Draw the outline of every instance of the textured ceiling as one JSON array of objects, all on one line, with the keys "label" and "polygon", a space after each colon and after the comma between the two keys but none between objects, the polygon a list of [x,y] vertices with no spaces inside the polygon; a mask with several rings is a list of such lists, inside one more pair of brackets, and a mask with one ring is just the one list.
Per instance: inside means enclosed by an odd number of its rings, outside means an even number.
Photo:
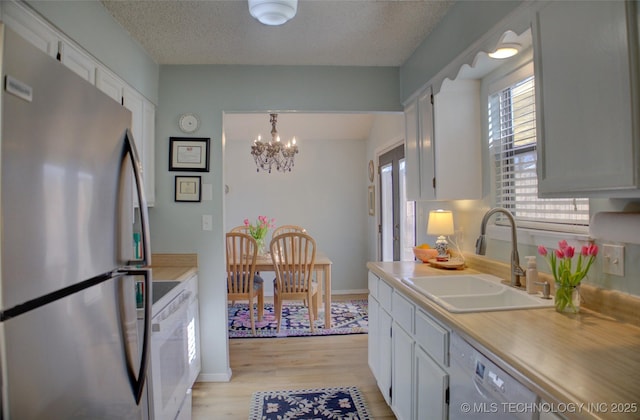
[{"label": "textured ceiling", "polygon": [[114,1],[102,0],[104,6],[159,64],[234,64],[257,65],[328,65],[351,66],[400,66],[412,53],[445,14],[452,1],[438,0],[407,1],[403,0],[299,0],[297,15],[282,26],[272,27],[261,24],[249,14],[247,0],[154,0]]},{"label": "textured ceiling", "polygon": [[[412,53],[441,19],[453,2],[449,0],[299,0],[297,15],[283,26],[269,27],[260,23],[249,14],[247,0],[118,0],[114,1],[102,0],[103,5],[120,24],[151,56],[159,64],[318,65],[347,66],[400,66]],[[278,129],[285,139],[295,135],[300,142],[317,139],[336,140],[367,139],[373,122],[373,115],[351,114],[311,114],[292,113],[279,115]],[[226,114],[224,123],[227,140],[250,141],[260,134],[268,139],[270,129],[268,113],[261,114]]]}]

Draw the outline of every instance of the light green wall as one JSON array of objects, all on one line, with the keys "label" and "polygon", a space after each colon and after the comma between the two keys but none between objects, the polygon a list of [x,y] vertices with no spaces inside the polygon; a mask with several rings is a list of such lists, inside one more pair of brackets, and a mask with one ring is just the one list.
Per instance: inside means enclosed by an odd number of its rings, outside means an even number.
[{"label": "light green wall", "polygon": [[[156,116],[156,205],[150,212],[152,234],[152,251],[157,252],[197,252],[199,257],[201,320],[203,364],[203,378],[210,380],[220,379],[228,370],[226,307],[226,285],[224,281],[224,234],[228,225],[225,219],[238,220],[238,214],[225,215],[225,199],[223,191],[225,180],[224,166],[238,164],[225,159],[225,145],[222,139],[223,127],[223,112],[279,110],[314,111],[402,111],[399,99],[398,70],[394,68],[214,66],[213,66],[162,66],[160,74],[160,100]],[[201,174],[204,183],[213,185],[213,200],[200,203],[174,203],[173,196],[174,173],[167,170],[169,136],[183,136],[178,129],[177,122],[179,114],[192,111],[201,117],[201,128],[191,136],[211,137],[211,172]],[[307,218],[312,219],[326,219],[326,208],[333,206],[333,196],[323,190],[320,205]],[[204,213],[214,215],[213,231],[203,232],[201,228],[201,217]],[[330,162],[324,166],[315,162],[317,170],[316,177],[327,179],[333,169]],[[294,198],[312,199],[308,192],[298,192]],[[348,250],[354,254],[356,259],[362,259],[362,250]],[[361,180],[345,180],[356,185],[363,185]],[[360,161],[351,164],[365,168],[364,162]],[[366,191],[362,191],[362,206],[366,201]],[[260,212],[259,201],[253,211]]]},{"label": "light green wall", "polygon": [[[229,191],[225,196],[225,231],[242,224],[245,217],[254,222],[260,214],[275,219],[276,226],[291,224],[303,226],[316,241],[319,250],[325,253],[332,261],[332,290],[336,292],[362,292],[367,290],[366,250],[367,220],[366,177],[363,173],[366,139],[316,140],[307,140],[297,137],[300,150],[291,173],[280,173],[274,169],[272,173],[257,172],[255,162],[249,153],[252,139],[229,141],[225,142],[225,182],[229,187]],[[273,273],[261,273],[267,284],[264,289],[271,294]],[[286,124],[279,124],[280,133],[288,133]],[[265,114],[265,127],[268,127],[268,115]],[[266,239],[271,240],[271,231]]]}]

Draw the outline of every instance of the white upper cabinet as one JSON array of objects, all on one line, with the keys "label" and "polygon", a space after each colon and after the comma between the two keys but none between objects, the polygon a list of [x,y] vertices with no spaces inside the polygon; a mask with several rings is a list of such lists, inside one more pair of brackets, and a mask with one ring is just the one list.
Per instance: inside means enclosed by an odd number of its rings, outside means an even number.
[{"label": "white upper cabinet", "polygon": [[143,149],[144,181],[145,194],[148,206],[154,207],[155,203],[155,106],[145,98],[143,106]]},{"label": "white upper cabinet", "polygon": [[[154,106],[135,90],[125,86],[123,92],[122,104],[132,113],[131,131],[133,135],[135,144],[142,164],[142,174],[146,198],[148,206],[153,206],[155,201],[154,186],[154,166],[153,162],[154,156],[154,133],[155,110]],[[134,201],[137,206],[137,198],[134,197]]]},{"label": "white upper cabinet", "polygon": [[434,182],[435,178],[435,172],[433,148],[433,110],[431,88],[423,90],[418,97],[409,103],[405,108],[405,158],[407,177],[406,182],[408,200],[432,200],[436,198]]},{"label": "white upper cabinet", "polygon": [[102,67],[98,67],[96,70],[96,87],[122,105],[122,100],[124,92],[124,87],[125,83],[116,76],[107,70]]},{"label": "white upper cabinet", "polygon": [[536,81],[538,138],[538,190],[542,197],[569,197],[582,196],[625,197],[640,196],[640,124],[638,55],[637,2],[557,2],[553,1],[543,5],[535,14],[534,28],[534,57]]},{"label": "white upper cabinet", "polygon": [[405,107],[405,156],[407,168],[407,195],[409,200],[436,200],[477,199],[482,197],[482,175],[480,107],[480,84],[478,80],[446,80],[437,94],[433,95],[430,87],[421,92],[417,97]]},{"label": "white upper cabinet", "polygon": [[436,198],[439,200],[478,199],[482,197],[482,174],[480,106],[480,80],[445,80],[439,93],[434,96],[434,148],[435,182]]},{"label": "white upper cabinet", "polygon": [[36,13],[20,2],[10,1],[1,1],[0,5],[3,22],[28,41],[52,57],[57,58],[67,67],[131,111],[132,115],[131,128],[142,165],[144,187],[148,205],[153,207],[155,200],[154,154],[155,130],[155,106],[73,41],[50,25]]},{"label": "white upper cabinet", "polygon": [[13,1],[2,1],[2,19],[4,23],[25,39],[50,56],[56,58],[58,54],[59,44],[58,46],[59,39],[55,31],[49,27],[47,23],[27,11],[24,7]]},{"label": "white upper cabinet", "polygon": [[60,61],[67,67],[84,79],[95,85],[95,77],[97,64],[93,59],[78,48],[68,42],[61,40],[59,43],[59,53]]}]

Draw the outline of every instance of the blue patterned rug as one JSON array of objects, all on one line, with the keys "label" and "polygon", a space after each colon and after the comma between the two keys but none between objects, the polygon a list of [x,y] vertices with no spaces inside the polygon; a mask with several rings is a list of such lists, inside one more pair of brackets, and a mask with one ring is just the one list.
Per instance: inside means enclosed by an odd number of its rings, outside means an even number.
[{"label": "blue patterned rug", "polygon": [[356,420],[366,420],[370,418],[365,402],[357,387],[341,387],[337,388],[330,388],[308,389],[285,391],[275,391],[257,392],[253,394],[250,412],[249,420],[283,420],[304,419],[323,420],[327,419]]},{"label": "blue patterned rug", "polygon": [[308,309],[300,302],[285,302],[283,306],[283,316],[280,333],[277,333],[277,325],[275,319],[273,303],[265,303],[263,320],[256,322],[256,335],[252,334],[247,303],[237,303],[228,307],[229,338],[252,338],[304,336],[314,336],[352,334],[368,333],[368,300],[360,300],[333,301],[331,307],[332,328],[324,330],[324,311],[319,311],[318,318],[315,322],[315,333],[310,332],[308,317]]}]

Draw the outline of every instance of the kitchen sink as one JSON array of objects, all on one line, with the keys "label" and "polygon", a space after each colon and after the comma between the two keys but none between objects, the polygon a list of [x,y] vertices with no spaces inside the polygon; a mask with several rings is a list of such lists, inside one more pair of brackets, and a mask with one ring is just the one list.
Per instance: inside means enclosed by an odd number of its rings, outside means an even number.
[{"label": "kitchen sink", "polygon": [[501,279],[495,276],[484,274],[470,274],[466,275],[431,276],[404,278],[401,281],[414,290],[425,296],[450,312],[456,313],[490,311],[542,308],[553,306],[553,299],[544,299],[540,293],[530,294],[523,290],[516,289],[502,283]]}]

